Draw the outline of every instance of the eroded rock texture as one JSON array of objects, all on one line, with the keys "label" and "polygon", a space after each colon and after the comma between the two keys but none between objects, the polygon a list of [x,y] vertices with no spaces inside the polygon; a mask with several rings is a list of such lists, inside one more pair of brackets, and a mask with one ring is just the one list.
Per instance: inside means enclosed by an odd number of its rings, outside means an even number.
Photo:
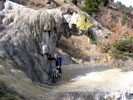
[{"label": "eroded rock texture", "polygon": [[[35,10],[9,1],[5,1],[5,6],[1,8],[0,15],[0,87],[3,87],[10,92],[19,96],[23,100],[53,100],[57,98],[59,100],[68,97],[66,96],[73,97],[72,93],[76,97],[78,93],[68,92],[68,93],[60,95],[58,96],[63,96],[58,98],[56,91],[58,88],[59,94],[63,92],[66,88],[66,86],[62,88],[58,87],[51,87],[44,84],[39,83],[51,83],[51,68],[55,65],[53,61],[48,60],[48,54],[52,56],[55,51],[57,41],[59,40],[61,36],[68,38],[74,35],[80,35],[84,34],[88,36],[88,34],[92,34],[95,36],[94,40],[96,40],[99,35],[103,39],[105,35],[112,33],[105,29],[88,15],[77,8],[73,5],[73,9],[66,9],[68,8],[62,9],[40,10]],[[75,71],[75,69],[71,69],[73,65],[70,67],[64,67],[69,68],[68,72]],[[64,77],[68,75],[64,73]],[[86,96],[82,94],[81,98],[82,100],[82,96]],[[98,100],[97,98],[93,100]],[[104,100],[108,100],[108,98]],[[115,100],[113,99],[109,99],[111,100]],[[76,88],[80,89],[79,87]],[[114,99],[118,100],[120,99]],[[71,75],[74,73],[70,74]],[[96,95],[91,95],[94,96]],[[80,98],[75,98],[78,99]]]},{"label": "eroded rock texture", "polygon": [[[61,36],[66,36],[64,37],[68,38],[72,35],[78,35],[88,33],[89,30],[93,30],[97,35],[99,29],[96,30],[96,26],[100,25],[98,24],[94,21],[94,20],[90,18],[90,16],[80,11],[72,10],[70,14],[70,9],[60,10],[61,9],[44,10],[46,11],[40,10],[36,10],[14,3],[10,1],[6,1],[4,9],[0,12],[0,53],[1,57],[6,57],[5,59],[11,60],[13,68],[21,70],[26,73],[27,76],[34,81],[40,82],[43,83],[48,83],[51,81],[50,74],[52,66],[54,66],[54,62],[49,60],[48,59],[46,53],[52,55],[55,51],[56,46],[56,42],[60,39]],[[44,49],[42,50],[43,45]],[[104,30],[103,28],[102,31]]]}]

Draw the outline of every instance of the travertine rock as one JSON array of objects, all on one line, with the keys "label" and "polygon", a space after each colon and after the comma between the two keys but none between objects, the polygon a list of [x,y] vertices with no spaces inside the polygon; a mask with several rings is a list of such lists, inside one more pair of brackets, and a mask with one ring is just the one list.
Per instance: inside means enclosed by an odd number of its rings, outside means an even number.
[{"label": "travertine rock", "polygon": [[[10,1],[6,1],[5,4],[5,9],[3,9],[0,13],[0,22],[2,23],[0,26],[2,29],[0,33],[0,45],[6,56],[7,54],[7,59],[13,60],[12,61],[12,63],[14,67],[25,72],[28,77],[34,81],[38,81],[42,83],[48,83],[51,81],[50,78],[51,66],[54,66],[53,61],[49,61],[45,55],[44,51],[46,52],[47,51],[51,56],[55,52],[56,44],[56,43],[60,38],[62,36],[66,36],[64,37],[68,38],[72,35],[80,35],[84,33],[87,33],[92,28],[95,33],[98,34],[98,32],[96,32],[100,29],[96,29],[95,25],[97,25],[101,26],[95,22],[90,16],[80,11],[76,10],[69,13],[70,10],[65,13],[61,12],[63,11],[59,9],[43,10],[36,10],[14,3]],[[48,48],[46,51],[44,50],[43,45]]]},{"label": "travertine rock", "polygon": [[[52,56],[55,51],[56,46],[56,42],[60,39],[61,35],[67,38],[72,37],[70,36],[75,35],[79,36],[79,35],[87,33],[88,35],[89,30],[92,30],[96,35],[98,34],[102,36],[106,35],[105,29],[88,15],[75,7],[75,10],[68,10],[65,14],[62,10],[58,9],[44,10],[36,10],[14,3],[10,1],[6,1],[5,4],[5,8],[1,11],[0,12],[0,74],[0,83],[4,84],[8,89],[17,94],[21,97],[25,97],[26,100],[44,100],[46,93],[44,97],[43,94],[45,93],[44,88],[40,88],[37,84],[37,86],[32,83],[32,81],[34,82],[47,83],[47,84],[51,83],[51,73],[52,69],[51,66],[54,66],[54,62],[50,60],[48,60],[48,58],[46,54],[47,53]],[[80,23],[79,19],[83,19]],[[102,34],[99,33],[100,30]],[[49,90],[45,91],[49,92]],[[97,27],[99,26],[100,28]]]},{"label": "travertine rock", "polygon": [[[122,84],[125,87],[132,87],[132,80],[126,78],[129,76],[132,77],[132,72],[128,72],[126,73],[121,70],[116,69],[112,69],[109,67],[94,67],[98,70],[93,74],[94,70],[93,66],[87,68],[86,66],[80,66],[82,65],[77,66],[71,65],[64,68],[65,72],[63,72],[63,80],[67,76],[66,81],[61,82],[64,83],[69,80],[73,79],[72,82],[69,81],[70,84],[66,84],[54,87],[40,84],[41,83],[51,83],[51,74],[52,66],[54,66],[54,62],[49,60],[46,54],[47,53],[52,56],[55,51],[56,46],[56,42],[60,39],[61,36],[68,38],[73,35],[90,34],[92,33],[96,35],[100,35],[102,37],[111,32],[104,28],[87,14],[81,11],[73,5],[74,10],[67,9],[65,13],[61,9],[41,10],[36,10],[8,1],[6,1],[4,10],[0,11],[0,87],[5,87],[8,91],[17,95],[24,100],[55,100],[53,99],[61,100],[68,97],[73,100],[72,98],[83,100],[83,99],[87,100],[89,95],[89,99],[96,100],[101,100],[101,98],[105,100],[117,100],[121,99],[126,100],[128,98],[132,99],[132,91],[126,92],[125,90],[123,93],[119,92],[113,92],[113,94],[107,92],[102,90],[97,92],[97,89],[94,89],[94,92],[90,91],[90,86],[99,87],[103,86],[103,81],[107,88],[108,91],[111,87],[108,88],[108,81],[111,84],[112,81],[108,80],[108,76],[110,80],[112,75],[112,79],[116,75],[115,71],[119,71],[118,72],[116,79],[120,78],[120,80],[116,81],[118,86],[121,79],[124,84]],[[83,78],[82,76],[80,80],[78,75],[82,73],[81,68],[85,70],[83,73]],[[88,91],[84,91],[79,91],[79,89],[84,89]],[[125,85],[125,83],[128,81],[130,82]],[[115,86],[115,81],[113,81],[114,86]],[[87,84],[88,87],[86,89],[86,82]],[[109,68],[112,70],[108,72]],[[86,75],[85,77],[85,73],[89,73]],[[109,72],[111,75],[107,75]],[[76,82],[74,78],[74,77],[76,77]],[[76,89],[76,92],[72,91]],[[119,86],[119,91],[121,88]],[[61,95],[56,95],[61,93]],[[91,77],[95,77],[94,79]],[[99,78],[97,81],[97,77]],[[105,79],[104,81],[101,80]]]}]

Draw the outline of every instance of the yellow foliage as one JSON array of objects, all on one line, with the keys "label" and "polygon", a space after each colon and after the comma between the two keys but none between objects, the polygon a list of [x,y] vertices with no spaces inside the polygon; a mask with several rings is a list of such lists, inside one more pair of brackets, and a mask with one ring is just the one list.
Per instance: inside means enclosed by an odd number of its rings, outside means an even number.
[{"label": "yellow foliage", "polygon": [[91,38],[89,36],[88,38],[88,43],[91,44],[93,42]]},{"label": "yellow foliage", "polygon": [[77,23],[76,24],[78,29],[85,31],[87,31],[90,27],[94,26],[93,25],[90,20],[89,17],[88,17],[84,14],[80,14],[82,13],[78,14],[77,19]]}]

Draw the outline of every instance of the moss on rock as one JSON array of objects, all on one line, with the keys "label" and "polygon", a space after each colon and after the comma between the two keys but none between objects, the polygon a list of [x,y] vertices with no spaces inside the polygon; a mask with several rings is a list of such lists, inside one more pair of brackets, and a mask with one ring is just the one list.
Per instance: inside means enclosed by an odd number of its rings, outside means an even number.
[{"label": "moss on rock", "polygon": [[0,100],[19,100],[19,97],[16,96],[9,93],[4,90],[5,89],[0,88]]},{"label": "moss on rock", "polygon": [[92,24],[90,19],[83,13],[79,13],[77,17],[77,23],[76,24],[78,29],[85,31],[86,31],[91,27],[94,25]]}]

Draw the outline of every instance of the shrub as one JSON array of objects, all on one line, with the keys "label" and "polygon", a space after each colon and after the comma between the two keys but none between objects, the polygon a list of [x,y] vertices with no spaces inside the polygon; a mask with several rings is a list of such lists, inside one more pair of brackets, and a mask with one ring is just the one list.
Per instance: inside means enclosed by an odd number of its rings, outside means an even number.
[{"label": "shrub", "polygon": [[128,16],[125,14],[123,14],[123,21],[122,19],[123,24],[128,23]]},{"label": "shrub", "polygon": [[97,13],[101,7],[108,5],[109,1],[108,3],[108,0],[85,0],[85,7],[82,7],[81,9],[89,14],[93,15],[91,14],[96,13]]},{"label": "shrub", "polygon": [[77,4],[77,0],[72,0],[72,4],[73,2],[76,6]]},{"label": "shrub", "polygon": [[133,7],[131,6],[130,5],[129,9],[133,10]]},{"label": "shrub", "polygon": [[3,90],[5,89],[0,88],[0,100],[19,100],[18,97],[15,96],[8,93]]},{"label": "shrub", "polygon": [[110,54],[111,54],[111,56],[116,58],[121,59],[129,57],[129,56],[133,56],[133,37],[130,37],[130,38],[123,40],[121,40],[117,42],[115,42],[112,44],[113,48]]},{"label": "shrub", "polygon": [[64,3],[66,3],[66,0],[64,0]]},{"label": "shrub", "polygon": [[97,2],[94,2],[94,0],[85,0],[85,7],[81,7],[83,8],[81,9],[89,14],[91,14],[95,12],[95,13],[99,11],[99,8]]}]

